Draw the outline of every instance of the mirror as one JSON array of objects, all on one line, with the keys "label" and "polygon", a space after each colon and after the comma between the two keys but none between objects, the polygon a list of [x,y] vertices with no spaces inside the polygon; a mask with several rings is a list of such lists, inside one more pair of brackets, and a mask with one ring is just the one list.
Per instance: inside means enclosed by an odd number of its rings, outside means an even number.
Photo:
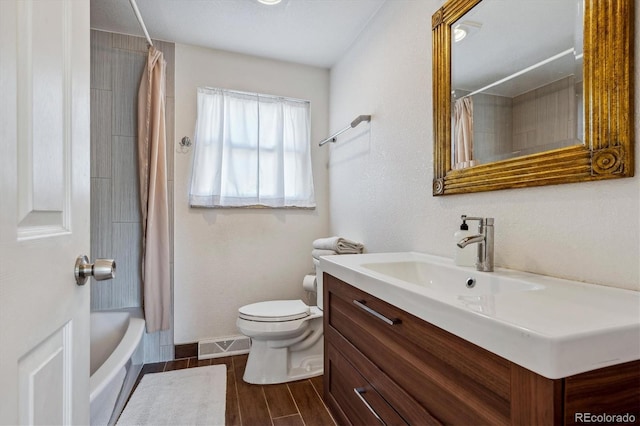
[{"label": "mirror", "polygon": [[[452,25],[451,77],[453,114],[452,143],[452,169],[458,169],[567,146],[582,144],[582,57],[582,37],[583,17],[581,0],[547,1],[509,1],[485,0],[467,12]],[[539,31],[544,24],[544,32]]]},{"label": "mirror", "polygon": [[433,16],[434,170],[433,195],[442,195],[633,176],[633,89],[633,25],[634,19],[633,0],[509,0],[449,0]]}]

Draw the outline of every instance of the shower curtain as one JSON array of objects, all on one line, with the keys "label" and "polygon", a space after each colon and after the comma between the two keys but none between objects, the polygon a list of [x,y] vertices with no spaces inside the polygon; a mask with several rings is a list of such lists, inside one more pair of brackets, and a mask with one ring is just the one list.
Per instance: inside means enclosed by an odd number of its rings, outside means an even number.
[{"label": "shower curtain", "polygon": [[454,110],[455,127],[454,132],[454,169],[460,169],[470,167],[476,164],[473,153],[473,103],[471,97],[464,97],[455,101]]},{"label": "shower curtain", "polygon": [[165,104],[166,63],[161,52],[151,45],[148,52],[147,62],[142,76],[138,96],[138,154],[139,176],[142,222],[142,263],[143,303],[147,333],[170,329],[171,302],[170,279],[169,220],[168,211],[166,153]]}]

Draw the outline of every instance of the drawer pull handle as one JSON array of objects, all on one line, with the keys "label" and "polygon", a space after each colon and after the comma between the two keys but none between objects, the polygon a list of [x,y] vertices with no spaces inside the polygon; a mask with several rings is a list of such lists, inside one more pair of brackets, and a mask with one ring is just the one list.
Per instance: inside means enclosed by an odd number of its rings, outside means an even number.
[{"label": "drawer pull handle", "polygon": [[353,303],[360,308],[384,322],[389,325],[393,325],[401,323],[401,319],[390,319],[369,307],[365,305],[366,301],[353,300]]},{"label": "drawer pull handle", "polygon": [[359,398],[361,401],[382,425],[386,425],[384,421],[382,419],[364,397],[363,394],[366,393],[366,389],[361,387],[359,388],[355,388],[353,389],[355,393]]}]

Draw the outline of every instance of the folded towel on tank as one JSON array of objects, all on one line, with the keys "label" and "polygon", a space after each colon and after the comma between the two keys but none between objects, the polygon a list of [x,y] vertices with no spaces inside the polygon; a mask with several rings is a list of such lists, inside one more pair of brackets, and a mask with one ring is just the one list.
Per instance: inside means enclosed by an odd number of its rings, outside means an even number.
[{"label": "folded towel on tank", "polygon": [[364,249],[364,245],[360,243],[349,240],[341,237],[336,236],[334,237],[330,237],[318,239],[313,242],[313,249],[332,250],[339,254],[357,254],[362,253]]},{"label": "folded towel on tank", "polygon": [[313,249],[312,252],[312,257],[315,259],[319,259],[321,255],[322,256],[330,255],[334,255],[338,254],[337,252],[333,250],[321,249]]}]

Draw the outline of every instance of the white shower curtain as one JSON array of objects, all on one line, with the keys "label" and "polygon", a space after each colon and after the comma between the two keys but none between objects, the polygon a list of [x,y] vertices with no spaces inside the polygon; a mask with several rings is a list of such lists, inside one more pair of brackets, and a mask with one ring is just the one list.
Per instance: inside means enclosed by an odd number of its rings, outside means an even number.
[{"label": "white shower curtain", "polygon": [[473,103],[471,97],[466,97],[456,100],[454,108],[454,121],[455,125],[454,132],[454,160],[453,169],[460,169],[470,167],[476,164],[473,153]]},{"label": "white shower curtain", "polygon": [[151,45],[148,52],[147,62],[141,80],[138,96],[138,155],[142,224],[142,265],[143,299],[147,333],[170,329],[171,307],[170,274],[169,226],[166,163],[165,97],[166,71],[166,63],[161,52]]}]

